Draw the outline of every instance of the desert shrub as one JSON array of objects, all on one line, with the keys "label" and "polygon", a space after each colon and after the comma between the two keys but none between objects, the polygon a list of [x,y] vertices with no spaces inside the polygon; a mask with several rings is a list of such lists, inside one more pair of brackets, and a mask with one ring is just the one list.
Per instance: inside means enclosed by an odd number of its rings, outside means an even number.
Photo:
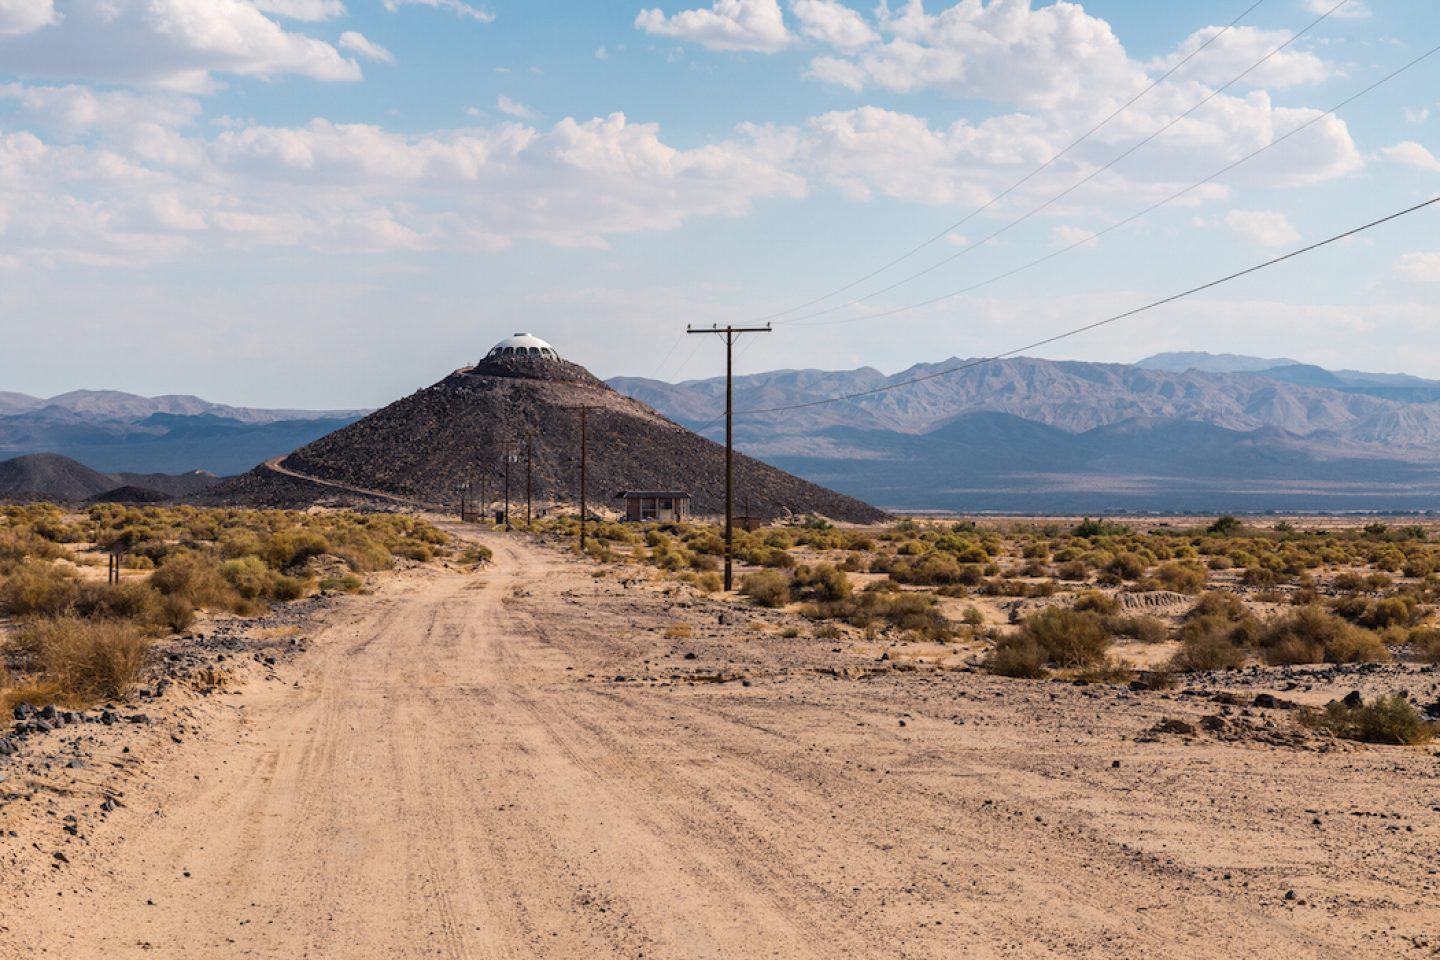
[{"label": "desert shrub", "polygon": [[1080,559],[1075,559],[1060,563],[1056,569],[1056,576],[1062,580],[1079,582],[1088,580],[1090,567],[1086,562]]},{"label": "desert shrub", "polygon": [[125,696],[140,677],[151,643],[139,625],[113,621],[88,621],[69,618],[39,620],[23,625],[14,645],[24,658],[26,667],[57,688],[63,699],[76,705]]},{"label": "desert shrub", "polygon": [[30,560],[17,567],[0,585],[0,613],[12,617],[59,616],[71,606],[78,592],[78,585],[73,574],[49,562]]},{"label": "desert shrub", "polygon": [[1145,643],[1159,643],[1167,641],[1170,637],[1170,630],[1164,621],[1150,615],[1139,615],[1137,616],[1111,616],[1106,619],[1106,626],[1113,635],[1130,637]]},{"label": "desert shrub", "polygon": [[1243,528],[1243,524],[1235,517],[1227,514],[1219,517],[1206,528],[1207,533],[1218,536],[1231,536],[1240,532]]},{"label": "desert shrub", "polygon": [[81,584],[71,609],[74,616],[90,620],[126,620],[145,625],[159,625],[162,620],[160,609],[161,595],[144,582],[131,580],[115,584],[87,583]]},{"label": "desert shrub", "polygon": [[1410,626],[1417,620],[1418,606],[1412,597],[1395,596],[1380,599],[1367,611],[1361,622],[1365,626],[1376,629],[1382,629],[1392,626]]},{"label": "desert shrub", "polygon": [[1356,627],[1320,606],[1298,607],[1265,625],[1258,639],[1267,661],[1276,664],[1328,662],[1367,662],[1388,659],[1388,653],[1374,634]]},{"label": "desert shrub", "polygon": [[1003,676],[1027,679],[1037,679],[1046,676],[1047,652],[1034,638],[1020,633],[1006,635],[999,639],[991,649],[984,660],[984,667],[991,672]]},{"label": "desert shrub", "polygon": [[1062,666],[1071,667],[1097,663],[1105,657],[1111,638],[1100,615],[1092,611],[1079,611],[1058,607],[1049,607],[1024,618],[1019,634],[1037,643],[1044,652],[1048,660]]},{"label": "desert shrub", "polygon": [[825,623],[815,628],[813,636],[818,639],[826,639],[830,640],[839,639],[842,635],[841,629],[833,623]]},{"label": "desert shrub", "polygon": [[365,534],[361,533],[348,536],[338,543],[332,543],[330,552],[344,561],[355,573],[374,572],[390,568],[393,561],[391,552],[384,544]]},{"label": "desert shrub", "polygon": [[1160,565],[1155,572],[1155,579],[1164,589],[1187,594],[1195,594],[1203,590],[1207,580],[1207,576],[1204,566],[1194,562],[1178,562],[1172,561]]},{"label": "desert shrub", "polygon": [[963,612],[961,620],[964,624],[971,626],[983,626],[985,622],[985,617],[982,611],[973,606],[969,606]]},{"label": "desert shrub", "polygon": [[1311,725],[1328,731],[1342,738],[1372,743],[1396,745],[1417,745],[1429,742],[1436,733],[1435,725],[1426,722],[1417,709],[1399,694],[1377,698],[1352,709],[1337,701],[1331,703],[1322,711],[1309,714],[1305,719]]},{"label": "desert shrub", "polygon": [[824,602],[844,599],[852,593],[851,584],[845,574],[829,564],[821,564],[814,567],[801,567],[797,568],[791,582],[792,593],[799,599]]},{"label": "desert shrub", "polygon": [[1246,586],[1261,587],[1273,587],[1279,582],[1279,578],[1275,571],[1266,567],[1256,566],[1247,566],[1242,576],[1242,581]]},{"label": "desert shrub", "polygon": [[1090,611],[1105,615],[1117,613],[1119,607],[1119,602],[1115,597],[1096,590],[1089,590],[1078,595],[1071,608],[1077,611]]},{"label": "desert shrub", "polygon": [[493,558],[493,551],[488,547],[481,544],[470,543],[465,546],[456,559],[461,563],[472,565],[490,562]]},{"label": "desert shrub", "polygon": [[669,625],[663,630],[663,637],[666,639],[687,639],[693,636],[693,630],[689,623],[677,622]]},{"label": "desert shrub", "polygon": [[219,574],[241,598],[248,600],[256,600],[264,594],[270,572],[263,561],[251,554],[222,562],[219,567]]},{"label": "desert shrub", "polygon": [[775,570],[761,570],[743,577],[740,586],[740,593],[750,597],[761,606],[775,608],[782,607],[790,602],[790,577]]},{"label": "desert shrub", "polygon": [[1105,572],[1124,580],[1134,580],[1143,576],[1147,568],[1145,560],[1133,552],[1120,552],[1104,566]]},{"label": "desert shrub", "polygon": [[1189,630],[1182,635],[1180,648],[1171,659],[1170,668],[1184,672],[1217,670],[1237,668],[1243,664],[1246,654],[1244,649],[1231,641],[1224,629],[1216,629],[1213,622],[1208,626],[1196,626],[1207,623],[1207,620],[1194,621],[1186,625]]},{"label": "desert shrub", "polygon": [[719,573],[713,572],[705,572],[698,575],[695,580],[695,585],[701,590],[706,593],[712,593],[717,592],[723,589],[723,579]]},{"label": "desert shrub", "polygon": [[213,610],[234,610],[238,598],[235,590],[221,574],[218,565],[209,557],[198,554],[185,554],[171,557],[147,578],[149,585],[164,596],[183,599],[194,608]]}]

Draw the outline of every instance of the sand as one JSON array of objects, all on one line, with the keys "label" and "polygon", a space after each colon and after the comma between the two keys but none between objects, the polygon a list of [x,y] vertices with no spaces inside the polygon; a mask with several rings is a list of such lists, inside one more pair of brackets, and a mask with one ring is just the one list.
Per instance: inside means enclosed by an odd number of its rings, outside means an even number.
[{"label": "sand", "polygon": [[[304,654],[254,677],[236,695],[178,702],[203,732],[175,744],[161,734],[177,715],[159,712],[137,747],[145,774],[126,775],[126,805],[102,821],[86,816],[80,838],[62,838],[57,819],[68,803],[89,809],[107,772],[56,771],[56,789],[0,809],[0,957],[322,958],[1430,957],[1440,952],[1440,766],[1433,749],[1353,747],[1323,741],[1279,748],[1260,737],[1148,734],[1163,717],[1194,721],[1221,710],[1259,732],[1291,729],[1287,711],[1220,707],[1206,696],[1012,680],[952,668],[893,669],[897,661],[807,634],[784,639],[785,615],[719,604],[640,575],[624,582],[522,537],[483,536],[497,554],[480,572],[422,568],[385,581],[374,595],[349,598],[317,625]],[[1290,672],[1286,695],[1316,701],[1366,682],[1434,686],[1436,674],[1383,672],[1372,680]],[[1263,671],[1229,683],[1243,701],[1282,677]],[[663,628],[686,624],[690,638],[666,639]]]}]

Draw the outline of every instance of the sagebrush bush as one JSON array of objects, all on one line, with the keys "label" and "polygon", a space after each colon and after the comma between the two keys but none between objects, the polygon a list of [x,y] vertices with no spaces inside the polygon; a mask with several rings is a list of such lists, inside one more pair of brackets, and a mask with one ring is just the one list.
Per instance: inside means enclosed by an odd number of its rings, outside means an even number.
[{"label": "sagebrush bush", "polygon": [[18,566],[0,584],[0,614],[17,618],[35,616],[58,616],[67,611],[74,601],[79,589],[75,575],[48,561],[30,560]]},{"label": "sagebrush bush", "polygon": [[1331,703],[1322,711],[1310,714],[1305,718],[1311,725],[1326,730],[1342,738],[1380,744],[1399,745],[1420,745],[1428,742],[1436,735],[1435,725],[1425,721],[1417,709],[1399,694],[1377,698],[1352,709],[1337,701]]},{"label": "sagebrush bush", "polygon": [[1388,659],[1388,652],[1375,633],[1357,627],[1321,606],[1297,607],[1266,624],[1259,637],[1259,642],[1268,663],[1276,664],[1373,662]]},{"label": "sagebrush bush", "polygon": [[1063,667],[1072,667],[1098,663],[1105,658],[1111,639],[1101,615],[1092,611],[1079,611],[1058,607],[1049,607],[1026,617],[1021,625],[1019,635],[1037,644],[1045,653],[1047,660]]},{"label": "sagebrush bush", "polygon": [[775,608],[782,607],[790,602],[790,577],[775,570],[762,570],[747,575],[741,580],[740,593],[750,597],[761,606]]},{"label": "sagebrush bush", "polygon": [[988,671],[1003,676],[1025,679],[1039,679],[1047,674],[1046,664],[1048,657],[1043,647],[1033,638],[1018,633],[1007,635],[999,639],[987,654],[983,665]]}]

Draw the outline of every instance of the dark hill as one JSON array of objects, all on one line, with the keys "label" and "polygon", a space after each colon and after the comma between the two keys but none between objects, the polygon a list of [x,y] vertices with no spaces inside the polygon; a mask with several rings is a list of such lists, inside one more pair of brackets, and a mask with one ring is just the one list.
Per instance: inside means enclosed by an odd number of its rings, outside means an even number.
[{"label": "dark hill", "polygon": [[[70,458],[55,453],[37,453],[0,461],[0,500],[73,502],[106,500],[109,494],[138,490],[166,499],[197,494],[219,482],[214,475],[198,471],[179,475],[116,473],[102,473]],[[145,502],[114,498],[118,502]]]},{"label": "dark hill", "polygon": [[56,454],[39,453],[15,458],[0,463],[0,497],[27,499],[47,499],[63,501],[81,501],[117,486],[116,478],[96,471],[78,462]]},{"label": "dark hill", "polygon": [[134,504],[155,503],[164,502],[172,499],[171,495],[155,489],[130,485],[125,485],[91,497],[91,502],[102,503]]},{"label": "dark hill", "polygon": [[[573,407],[588,404],[588,489],[592,504],[619,507],[614,494],[625,489],[678,488],[690,491],[697,515],[723,512],[724,448],[663,417],[641,401],[622,396],[576,364],[531,358],[504,358],[464,370],[303,447],[282,461],[282,468],[333,483],[436,503],[454,503],[457,485],[468,480],[478,492],[482,476],[488,476],[490,497],[498,501],[505,446],[513,443],[520,461],[511,465],[511,496],[516,501],[524,498],[526,437],[532,438],[534,498],[574,503],[579,493],[580,415]],[[736,505],[762,517],[817,513],[840,520],[866,522],[883,518],[882,512],[858,500],[818,486],[738,453],[735,461]],[[211,491],[207,498],[231,498],[250,502],[292,498],[298,485],[263,468]]]}]

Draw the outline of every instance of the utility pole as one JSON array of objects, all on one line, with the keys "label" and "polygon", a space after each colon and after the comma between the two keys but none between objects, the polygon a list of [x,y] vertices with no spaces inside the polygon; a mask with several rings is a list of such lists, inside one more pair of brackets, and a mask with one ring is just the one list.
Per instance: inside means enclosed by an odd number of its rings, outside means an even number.
[{"label": "utility pole", "polygon": [[482,504],[481,511],[482,517],[489,514],[490,506],[490,502],[488,498],[488,470],[481,473],[481,494]]},{"label": "utility pole", "polygon": [[741,327],[713,325],[709,328],[696,328],[687,326],[687,334],[717,334],[724,339],[726,346],[726,462],[725,495],[725,543],[724,588],[727,592],[733,589],[733,348],[735,340],[742,334],[772,332],[768,323],[763,327]]},{"label": "utility pole", "polygon": [[527,529],[531,526],[532,519],[532,472],[533,450],[533,434],[526,433],[526,512],[525,516]]},{"label": "utility pole", "polygon": [[504,456],[504,496],[505,500],[504,511],[504,525],[507,532],[512,530],[509,513],[510,501],[510,465],[518,459],[514,451],[513,443],[506,442]]},{"label": "utility pole", "polygon": [[467,494],[470,487],[470,482],[466,481],[458,485],[457,489],[459,493],[460,501],[460,518],[463,522],[468,519],[467,502]]},{"label": "utility pole", "polygon": [[587,485],[586,481],[587,459],[587,418],[588,410],[596,408],[592,405],[578,405],[566,408],[580,411],[581,428],[580,483],[580,515],[579,538],[580,551],[583,557],[587,543],[586,527],[587,515]]}]

